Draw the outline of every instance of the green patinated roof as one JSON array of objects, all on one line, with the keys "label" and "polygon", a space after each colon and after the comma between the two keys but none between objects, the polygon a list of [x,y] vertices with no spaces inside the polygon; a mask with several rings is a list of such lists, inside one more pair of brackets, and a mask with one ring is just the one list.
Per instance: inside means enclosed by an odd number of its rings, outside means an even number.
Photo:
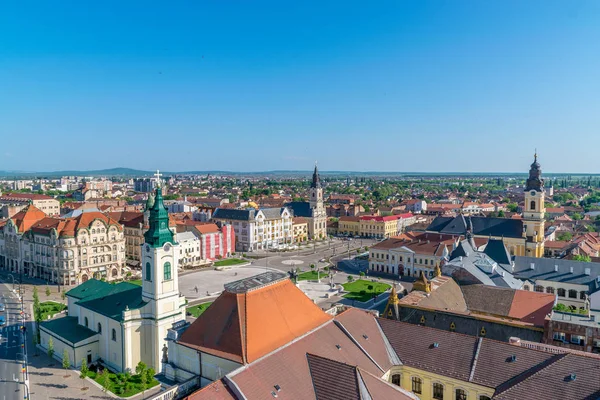
[{"label": "green patinated roof", "polygon": [[66,295],[78,299],[77,305],[106,316],[117,321],[122,321],[122,312],[127,307],[130,309],[136,309],[141,307],[146,304],[142,299],[142,288],[138,285],[127,282],[123,282],[116,284],[112,284],[95,279],[91,279],[72,289]]},{"label": "green patinated roof", "polygon": [[110,291],[114,286],[106,282],[95,279],[91,279],[68,291],[65,295],[78,299],[83,299],[92,296],[104,295]]},{"label": "green patinated roof", "polygon": [[75,344],[84,340],[92,337],[97,334],[97,333],[81,325],[79,326],[77,317],[64,317],[46,321],[41,323],[41,327],[51,332],[55,335]]},{"label": "green patinated roof", "polygon": [[156,187],[154,203],[148,202],[149,210],[149,229],[144,233],[145,243],[155,248],[162,247],[166,242],[175,243],[173,232],[169,228],[169,219],[168,212],[163,203],[162,191],[160,187]]},{"label": "green patinated roof", "polygon": [[76,304],[82,307],[98,313],[117,321],[123,321],[122,312],[127,308],[131,310],[143,307],[148,302],[142,301],[142,287],[125,282],[123,282],[112,286],[113,290],[102,295],[97,295],[80,300]]}]

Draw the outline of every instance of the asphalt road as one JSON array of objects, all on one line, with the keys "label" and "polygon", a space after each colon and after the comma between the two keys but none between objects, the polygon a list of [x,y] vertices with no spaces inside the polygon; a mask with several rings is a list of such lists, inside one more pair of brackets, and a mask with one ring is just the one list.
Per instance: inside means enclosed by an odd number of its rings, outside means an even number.
[{"label": "asphalt road", "polygon": [[6,310],[0,314],[5,316],[6,320],[6,324],[0,328],[0,333],[2,336],[0,343],[0,400],[21,400],[25,399],[26,389],[23,383],[22,364],[16,360],[23,360],[23,350],[21,346],[23,342],[23,335],[20,329],[20,302],[14,293],[10,290],[13,284],[0,284],[0,302],[5,305]]}]

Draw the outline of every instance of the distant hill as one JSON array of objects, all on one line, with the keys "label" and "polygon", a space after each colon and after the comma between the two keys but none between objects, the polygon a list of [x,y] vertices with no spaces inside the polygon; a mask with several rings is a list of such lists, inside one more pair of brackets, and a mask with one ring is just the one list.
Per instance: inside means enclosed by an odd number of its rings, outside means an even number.
[{"label": "distant hill", "polygon": [[110,169],[85,171],[77,170],[70,170],[46,172],[37,171],[35,172],[13,171],[0,171],[0,176],[4,177],[25,178],[32,178],[36,177],[39,178],[50,177],[73,176],[138,176],[151,175],[154,173],[150,171],[145,171],[128,168],[112,168]]}]

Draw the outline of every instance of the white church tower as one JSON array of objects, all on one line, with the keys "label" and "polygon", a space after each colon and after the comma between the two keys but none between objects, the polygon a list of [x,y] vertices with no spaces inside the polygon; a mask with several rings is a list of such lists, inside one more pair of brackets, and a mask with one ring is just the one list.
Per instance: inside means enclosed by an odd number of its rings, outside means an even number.
[{"label": "white church tower", "polygon": [[322,239],[328,236],[326,229],[327,219],[326,210],[323,201],[323,188],[321,184],[317,165],[315,164],[312,180],[309,192],[310,196],[309,202],[312,216],[311,223],[309,226],[309,234],[312,239]]},{"label": "white church tower", "polygon": [[177,269],[179,246],[176,242],[173,233],[169,228],[169,219],[168,212],[163,203],[162,189],[159,183],[156,189],[154,198],[148,202],[147,207],[149,228],[144,235],[145,241],[142,250],[142,300],[147,303],[142,310],[142,316],[143,343],[140,342],[141,360],[159,372],[163,348],[166,344],[167,331],[176,321],[185,320],[185,298],[179,294]]}]

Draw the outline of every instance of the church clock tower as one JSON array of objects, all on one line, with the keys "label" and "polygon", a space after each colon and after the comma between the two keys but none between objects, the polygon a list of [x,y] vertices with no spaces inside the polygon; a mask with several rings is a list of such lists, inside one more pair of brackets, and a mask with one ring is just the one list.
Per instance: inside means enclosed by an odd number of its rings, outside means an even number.
[{"label": "church clock tower", "polygon": [[537,152],[534,157],[534,161],[531,166],[525,188],[525,205],[523,213],[524,235],[526,238],[526,246],[525,256],[536,257],[543,257],[544,253],[545,214],[545,200],[544,181],[541,177],[541,167],[537,160]]},{"label": "church clock tower", "polygon": [[312,178],[312,182],[310,188],[310,196],[309,203],[312,213],[311,227],[309,227],[309,233],[312,239],[321,239],[326,237],[326,228],[327,220],[326,211],[323,202],[323,188],[320,181],[320,177],[318,171],[316,163],[315,166]]},{"label": "church clock tower", "polygon": [[149,342],[154,344],[151,353],[151,366],[159,372],[160,362],[160,356],[167,335],[167,331],[173,323],[185,319],[185,298],[179,294],[177,267],[178,263],[179,245],[175,240],[173,232],[169,228],[169,219],[168,212],[164,205],[161,187],[158,183],[153,199],[147,203],[148,229],[144,234],[145,241],[142,251],[142,299],[147,303],[143,311],[146,322],[146,330],[150,337]]}]

